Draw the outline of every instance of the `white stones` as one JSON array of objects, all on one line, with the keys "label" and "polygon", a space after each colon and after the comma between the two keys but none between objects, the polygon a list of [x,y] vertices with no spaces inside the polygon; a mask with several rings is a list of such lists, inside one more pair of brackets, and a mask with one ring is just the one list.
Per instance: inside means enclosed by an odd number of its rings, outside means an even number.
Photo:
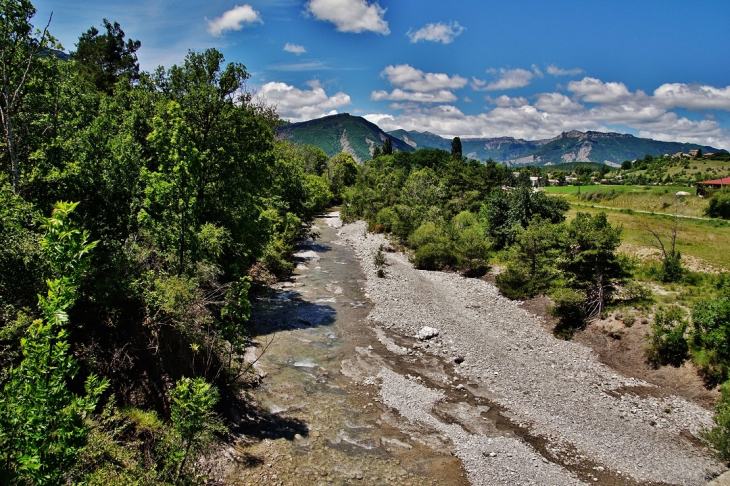
[{"label": "white stones", "polygon": [[439,335],[439,330],[428,326],[423,326],[419,331],[416,336],[416,338],[423,341],[431,339]]}]

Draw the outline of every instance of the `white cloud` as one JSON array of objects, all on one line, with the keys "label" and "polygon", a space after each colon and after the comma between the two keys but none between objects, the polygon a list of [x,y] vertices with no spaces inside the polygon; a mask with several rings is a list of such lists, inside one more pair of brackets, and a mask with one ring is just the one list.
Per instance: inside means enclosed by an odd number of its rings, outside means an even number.
[{"label": "white cloud", "polygon": [[329,97],[318,81],[311,81],[307,84],[312,89],[304,90],[279,82],[270,82],[263,85],[256,95],[258,99],[276,107],[280,115],[293,121],[302,121],[337,113],[336,109],[352,104],[351,97],[343,92],[339,92]]},{"label": "white cloud", "polygon": [[546,69],[548,73],[553,76],[571,76],[583,74],[585,71],[579,68],[566,69],[562,69],[554,65],[549,65]]},{"label": "white cloud", "polygon": [[512,89],[527,86],[536,75],[540,77],[542,74],[519,68],[515,69],[490,69],[486,72],[499,76],[496,81],[488,82],[473,77],[472,88],[478,91],[488,91]]},{"label": "white cloud", "polygon": [[386,100],[395,101],[409,101],[423,103],[436,103],[453,102],[457,101],[457,97],[451,91],[445,90],[426,92],[417,92],[407,91],[397,88],[389,93],[383,90],[371,92],[371,100],[376,101],[382,101]]},{"label": "white cloud", "polygon": [[227,31],[237,31],[242,29],[244,24],[259,23],[263,22],[258,12],[253,9],[250,5],[245,4],[241,6],[235,6],[231,9],[225,12],[219,17],[208,21],[208,29],[209,33],[215,36],[220,36]]},{"label": "white cloud", "polygon": [[462,34],[466,29],[457,22],[454,21],[447,24],[442,22],[434,23],[430,23],[416,31],[410,30],[406,33],[412,43],[423,41],[440,42],[444,44],[448,44],[452,42],[454,38]]},{"label": "white cloud", "polygon": [[381,72],[381,76],[387,79],[390,84],[396,87],[391,93],[383,90],[371,92],[371,99],[375,101],[389,100],[394,101],[406,101],[424,103],[437,103],[454,102],[458,99],[451,90],[463,88],[468,83],[467,79],[456,75],[452,76],[442,73],[427,73],[406,65],[388,66]]},{"label": "white cloud", "polygon": [[653,96],[667,107],[678,107],[693,110],[719,110],[730,111],[730,86],[723,88],[716,88],[711,86],[701,85],[692,85],[677,83],[664,84],[654,91]]},{"label": "white cloud", "polygon": [[289,43],[287,43],[284,47],[284,51],[296,54],[298,55],[307,52],[305,47],[300,45]]},{"label": "white cloud", "polygon": [[571,100],[570,98],[560,93],[540,93],[534,106],[543,111],[553,113],[575,113],[585,110],[584,106]]},{"label": "white cloud", "polygon": [[311,0],[306,4],[307,11],[317,19],[330,22],[336,25],[338,31],[356,33],[370,31],[386,35],[390,33],[387,21],[383,19],[386,10],[377,3],[370,3],[366,0]]},{"label": "white cloud", "polygon": [[574,93],[576,97],[586,102],[593,103],[613,103],[627,101],[634,98],[638,95],[645,95],[641,90],[634,94],[629,91],[625,84],[618,82],[611,82],[605,83],[597,78],[586,77],[579,81],[572,81],[567,85],[567,90]]},{"label": "white cloud", "polygon": [[518,107],[526,105],[530,105],[527,99],[523,97],[512,98],[506,95],[501,95],[500,97],[494,98],[486,95],[485,100],[499,107]]},{"label": "white cloud", "polygon": [[388,66],[381,72],[381,77],[385,77],[391,85],[412,91],[423,92],[428,92],[446,89],[458,89],[462,88],[467,84],[468,80],[457,75],[451,77],[443,73],[426,73],[407,64],[404,65]]}]

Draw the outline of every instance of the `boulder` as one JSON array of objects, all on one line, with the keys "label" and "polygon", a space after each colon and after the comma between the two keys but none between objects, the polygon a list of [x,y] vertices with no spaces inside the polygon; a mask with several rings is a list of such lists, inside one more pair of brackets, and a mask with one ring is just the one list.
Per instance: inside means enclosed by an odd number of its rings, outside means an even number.
[{"label": "boulder", "polygon": [[439,331],[431,327],[425,326],[421,328],[416,336],[417,339],[424,341],[435,337],[439,335]]}]

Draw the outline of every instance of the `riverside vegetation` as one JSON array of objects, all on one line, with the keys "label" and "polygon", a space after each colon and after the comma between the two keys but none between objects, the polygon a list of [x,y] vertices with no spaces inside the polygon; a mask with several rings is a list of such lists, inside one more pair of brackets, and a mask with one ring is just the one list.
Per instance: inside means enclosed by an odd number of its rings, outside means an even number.
[{"label": "riverside vegetation", "polygon": [[[68,60],[48,30],[34,31],[34,8],[29,0],[0,0],[2,150],[0,154],[0,445],[0,477],[5,484],[196,484],[207,480],[198,459],[226,435],[244,401],[250,365],[244,361],[252,289],[289,274],[295,241],[310,235],[312,217],[332,203],[342,203],[343,218],[365,218],[373,231],[391,233],[395,240],[410,247],[418,268],[459,270],[470,276],[483,275],[495,257],[507,267],[497,283],[505,294],[517,298],[543,293],[551,294],[564,337],[611,306],[648,300],[647,292],[628,283],[636,267],[617,253],[622,228],[612,225],[605,214],[580,213],[567,221],[568,202],[525,187],[530,177],[523,172],[517,179],[505,166],[463,159],[455,139],[451,153],[436,149],[396,154],[388,143],[360,168],[347,153],[328,157],[321,149],[278,141],[274,135],[282,123],[273,108],[256,102],[244,87],[249,74],[241,63],[227,63],[215,49],[189,53],[183,64],[141,73],[135,56],[142,43],[126,39],[120,25],[104,20],[102,32],[93,27],[82,35]],[[684,272],[680,278],[692,278],[723,298],[695,302],[690,327],[683,315],[668,312],[656,323],[657,357],[673,361],[690,355],[716,383],[727,378],[728,289],[723,277],[696,277]],[[707,435],[727,457],[730,430],[730,398],[720,403],[716,428]]]},{"label": "riverside vegetation", "polygon": [[249,74],[241,63],[227,63],[216,49],[188,53],[183,64],[141,73],[136,59],[139,41],[127,40],[119,24],[104,20],[101,30],[93,27],[81,35],[69,59],[47,29],[33,29],[35,9],[28,0],[0,0],[0,112],[3,130],[0,157],[0,407],[0,483],[21,485],[96,484],[198,484],[205,480],[198,458],[225,435],[231,417],[244,404],[250,366],[242,358],[248,342],[246,322],[250,314],[249,293],[253,286],[289,274],[295,241],[308,235],[312,217],[326,207],[353,170],[352,160],[330,160],[321,150],[277,141],[273,132],[282,123],[273,109],[254,100],[244,87]]},{"label": "riverside vegetation", "polygon": [[[726,349],[730,337],[730,277],[726,272],[708,273],[689,270],[683,267],[680,241],[684,239],[685,223],[677,214],[642,220],[639,224],[644,240],[663,249],[658,262],[643,262],[618,251],[624,231],[623,224],[611,224],[614,213],[576,205],[578,212],[572,211],[569,200],[532,189],[529,177],[537,168],[523,168],[517,176],[509,169],[490,161],[485,164],[463,158],[456,147],[450,152],[426,148],[410,153],[377,151],[373,160],[364,162],[354,186],[344,191],[341,213],[345,219],[364,218],[370,231],[390,233],[393,242],[408,248],[417,269],[458,271],[468,276],[482,276],[494,261],[505,269],[495,277],[501,293],[516,300],[543,294],[549,295],[555,304],[548,310],[558,319],[555,335],[569,339],[575,331],[613,311],[639,312],[654,317],[653,332],[646,338],[645,359],[655,366],[679,365],[691,358],[709,388],[727,381],[730,356]],[[730,413],[728,385],[724,385],[713,428],[704,435],[726,460],[730,459]],[[678,305],[667,306],[661,295],[654,297],[650,289],[653,284],[679,290]],[[711,222],[689,221],[693,224],[711,226]],[[579,172],[579,176],[593,173],[593,169]],[[638,231],[629,227],[631,237]]]}]

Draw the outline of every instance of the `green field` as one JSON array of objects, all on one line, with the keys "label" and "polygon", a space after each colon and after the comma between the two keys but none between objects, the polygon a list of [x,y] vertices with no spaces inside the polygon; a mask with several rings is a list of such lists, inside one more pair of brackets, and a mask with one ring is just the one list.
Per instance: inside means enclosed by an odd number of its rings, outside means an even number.
[{"label": "green field", "polygon": [[[606,212],[611,222],[623,226],[622,240],[628,244],[647,247],[653,246],[654,242],[646,226],[648,225],[657,230],[667,231],[673,220],[674,194],[683,188],[650,187],[646,189],[642,186],[586,186],[580,187],[581,194],[614,191],[614,197],[597,200],[579,199],[577,186],[573,186],[545,188],[546,192],[566,198],[571,203],[571,209],[567,215],[570,220],[580,211],[594,214],[602,211]],[[678,248],[683,255],[698,258],[716,267],[730,270],[730,222],[716,219],[694,219],[702,216],[707,203],[703,198],[692,195],[682,197],[681,214],[689,217],[681,219],[681,228],[678,239]]]}]

